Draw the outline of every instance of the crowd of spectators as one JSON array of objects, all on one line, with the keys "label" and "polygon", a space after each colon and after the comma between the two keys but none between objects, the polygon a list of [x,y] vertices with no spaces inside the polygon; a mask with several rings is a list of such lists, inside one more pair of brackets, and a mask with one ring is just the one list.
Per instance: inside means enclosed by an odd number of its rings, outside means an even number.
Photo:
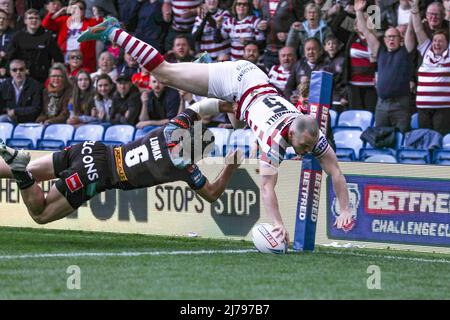
[{"label": "crowd of spectators", "polygon": [[[113,124],[128,124],[147,130],[164,124],[187,106],[202,98],[164,86],[115,44],[91,41],[81,44],[76,40],[83,31],[110,16],[116,16],[127,31],[158,49],[172,63],[192,61],[206,51],[214,62],[242,59],[251,61],[268,74],[270,81],[293,104],[305,105],[306,100],[302,95],[313,71],[322,70],[334,73],[333,108],[338,112],[355,109],[369,110],[375,114],[375,126],[395,128],[404,133],[410,130],[411,115],[418,111],[419,127],[433,129],[444,135],[450,132],[450,61],[449,38],[450,1],[406,0],[161,0],[0,0],[0,120],[15,123],[35,122],[45,124],[66,123],[78,126],[88,123]],[[225,115],[202,119],[207,125],[228,128],[232,127]]]}]

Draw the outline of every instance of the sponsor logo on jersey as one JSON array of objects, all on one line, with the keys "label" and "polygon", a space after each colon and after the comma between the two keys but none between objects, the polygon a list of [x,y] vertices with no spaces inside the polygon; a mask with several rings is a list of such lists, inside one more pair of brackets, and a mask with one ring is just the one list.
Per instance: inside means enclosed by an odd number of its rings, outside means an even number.
[{"label": "sponsor logo on jersey", "polygon": [[120,180],[121,181],[123,182],[128,180],[127,176],[126,176],[123,164],[122,148],[120,147],[115,147],[114,149],[114,153],[116,165],[116,170]]},{"label": "sponsor logo on jersey", "polygon": [[75,173],[65,179],[66,184],[68,188],[72,193],[78,190],[83,188],[83,185],[79,176],[78,173]]},{"label": "sponsor logo on jersey", "polygon": [[90,155],[93,153],[93,147],[91,146],[95,145],[95,141],[85,141],[81,150],[81,154],[83,155],[82,160],[84,167],[87,171],[87,174],[89,181],[93,181],[99,178],[99,173],[98,173],[96,168],[95,167],[94,156]]}]

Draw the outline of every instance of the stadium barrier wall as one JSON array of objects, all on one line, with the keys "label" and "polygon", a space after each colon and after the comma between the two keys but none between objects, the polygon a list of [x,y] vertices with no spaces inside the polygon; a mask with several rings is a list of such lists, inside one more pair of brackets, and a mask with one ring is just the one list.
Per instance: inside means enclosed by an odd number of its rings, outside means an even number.
[{"label": "stadium barrier wall", "polygon": [[[264,210],[259,189],[258,160],[246,160],[233,177],[229,186],[219,200],[211,204],[199,197],[184,183],[171,183],[150,188],[127,191],[110,190],[95,197],[67,218],[44,225],[38,225],[29,216],[20,196],[16,183],[9,179],[0,179],[0,226],[129,233],[181,236],[198,236],[206,238],[230,238],[251,240],[250,230],[257,222],[272,222]],[[348,180],[352,210],[357,220],[354,229],[346,233],[333,227],[334,217],[339,211],[329,177],[324,173],[320,200],[317,229],[316,244],[320,245],[333,243],[362,245],[367,248],[386,248],[432,252],[450,253],[450,167],[445,166],[342,162],[340,167]],[[283,218],[292,238],[294,231],[299,189],[301,161],[283,161],[276,189]],[[212,181],[221,170],[222,164],[201,163],[199,168]],[[32,159],[48,153],[44,151],[32,151]],[[41,186],[48,191],[52,182],[44,182]],[[206,160],[223,161],[223,158],[211,158]]]}]

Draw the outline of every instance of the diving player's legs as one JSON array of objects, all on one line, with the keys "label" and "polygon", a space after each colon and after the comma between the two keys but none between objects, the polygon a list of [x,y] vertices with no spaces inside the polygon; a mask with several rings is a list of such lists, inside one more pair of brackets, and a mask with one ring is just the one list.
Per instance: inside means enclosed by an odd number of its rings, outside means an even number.
[{"label": "diving player's legs", "polygon": [[129,54],[137,60],[140,65],[141,65],[154,75],[158,80],[164,84],[199,95],[204,96],[208,96],[208,70],[209,68],[207,64],[186,63],[176,63],[174,64],[166,62],[161,54],[152,46],[132,36],[122,29],[116,18],[108,18],[102,23],[87,30],[79,37],[78,41],[81,42],[93,40],[109,40],[115,42]]},{"label": "diving player's legs", "polygon": [[[36,223],[43,224],[62,218],[70,213],[74,210],[60,192],[53,185],[46,197],[43,191],[36,182],[33,175],[34,173],[39,181],[54,179],[55,177],[53,165],[52,155],[45,156],[30,163],[30,157],[29,153],[23,150],[18,151],[5,145],[3,141],[0,141],[0,156],[4,159],[0,165],[1,174],[3,178],[15,178],[20,190],[21,195],[30,215]],[[6,166],[10,169],[7,170]]]}]

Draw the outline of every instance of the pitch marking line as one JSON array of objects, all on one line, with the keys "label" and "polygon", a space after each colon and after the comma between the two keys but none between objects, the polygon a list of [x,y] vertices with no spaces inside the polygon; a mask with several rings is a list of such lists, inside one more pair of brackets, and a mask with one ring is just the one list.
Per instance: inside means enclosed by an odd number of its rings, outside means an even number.
[{"label": "pitch marking line", "polygon": [[192,255],[215,254],[234,254],[251,253],[258,252],[254,249],[240,249],[238,250],[206,250],[184,251],[155,251],[133,252],[84,252],[62,253],[51,253],[35,254],[13,255],[6,255],[0,256],[0,260],[28,259],[33,258],[45,258],[86,257],[118,257],[123,256],[127,257],[142,256],[149,256],[172,255]]},{"label": "pitch marking line", "polygon": [[353,252],[349,252],[341,251],[343,252],[335,251],[321,251],[320,253],[335,255],[343,255],[360,257],[369,258],[375,258],[380,259],[378,258],[393,260],[403,260],[416,262],[435,263],[439,263],[450,264],[450,260],[442,259],[430,259],[420,258],[404,257],[400,256],[384,255],[378,255],[368,254]]}]

